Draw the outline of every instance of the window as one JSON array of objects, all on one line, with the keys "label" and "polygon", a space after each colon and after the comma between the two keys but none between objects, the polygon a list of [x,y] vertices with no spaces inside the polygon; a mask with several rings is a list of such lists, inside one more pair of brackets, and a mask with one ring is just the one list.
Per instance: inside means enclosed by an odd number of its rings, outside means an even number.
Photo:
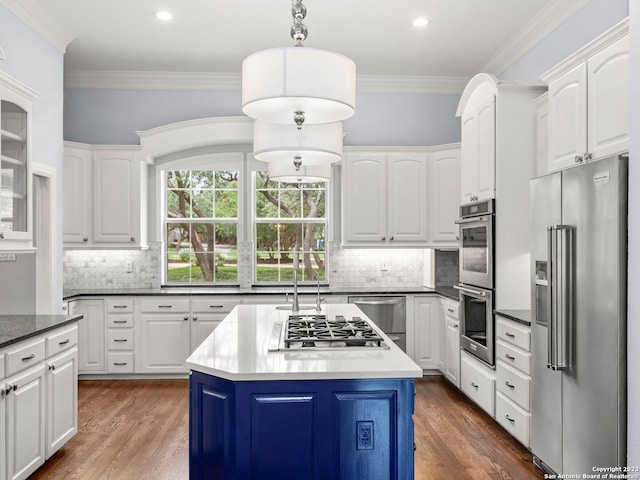
[{"label": "window", "polygon": [[266,172],[257,172],[255,176],[256,182],[255,207],[255,279],[257,283],[280,282],[292,282],[294,268],[298,273],[298,281],[313,281],[317,278],[323,282],[326,278],[325,270],[326,194],[326,183],[293,184],[270,181]]},{"label": "window", "polygon": [[238,214],[238,170],[172,170],[165,172],[166,177],[165,236],[166,283],[182,284],[238,283],[237,248]]}]

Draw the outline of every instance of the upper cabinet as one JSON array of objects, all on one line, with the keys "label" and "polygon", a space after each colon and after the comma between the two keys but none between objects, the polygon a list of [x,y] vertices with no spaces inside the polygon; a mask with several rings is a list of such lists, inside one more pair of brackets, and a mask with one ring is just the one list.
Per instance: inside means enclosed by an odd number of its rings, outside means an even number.
[{"label": "upper cabinet", "polygon": [[454,222],[458,215],[459,165],[459,148],[456,144],[440,147],[430,147],[421,149],[375,148],[364,150],[349,150],[345,152],[342,174],[342,240],[344,246],[424,246],[437,245],[442,246],[457,245],[457,229]]},{"label": "upper cabinet", "polygon": [[395,151],[379,151],[351,151],[345,153],[343,176],[343,239],[345,244],[372,244],[384,245],[420,242],[427,243],[427,152]]},{"label": "upper cabinet", "polygon": [[146,180],[145,165],[136,158],[139,147],[118,147],[94,146],[65,142],[64,169],[64,247],[71,248],[94,247],[94,248],[125,247],[140,248],[146,246],[145,204],[146,190],[143,185]]},{"label": "upper cabinet", "polygon": [[625,20],[583,48],[541,77],[549,84],[548,106],[549,114],[549,154],[547,171],[554,171],[628,151],[629,145],[629,50],[628,21]]},{"label": "upper cabinet", "polygon": [[31,204],[31,118],[32,104],[36,94],[28,88],[0,72],[0,250],[32,249]]}]

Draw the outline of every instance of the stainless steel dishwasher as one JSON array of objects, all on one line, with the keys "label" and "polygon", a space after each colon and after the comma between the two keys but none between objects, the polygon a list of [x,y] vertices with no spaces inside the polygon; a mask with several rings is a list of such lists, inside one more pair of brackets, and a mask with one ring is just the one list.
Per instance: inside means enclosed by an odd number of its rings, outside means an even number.
[{"label": "stainless steel dishwasher", "polygon": [[386,335],[404,351],[406,352],[406,300],[404,296],[348,296],[348,302],[356,304],[370,320],[374,322]]}]

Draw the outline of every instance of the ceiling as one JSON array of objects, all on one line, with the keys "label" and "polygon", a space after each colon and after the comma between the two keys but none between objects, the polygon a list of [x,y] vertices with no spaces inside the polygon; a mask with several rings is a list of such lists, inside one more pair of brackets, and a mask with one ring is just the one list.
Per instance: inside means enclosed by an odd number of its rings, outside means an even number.
[{"label": "ceiling", "polygon": [[[57,0],[0,0],[7,6],[55,42],[65,53],[64,65],[67,79],[73,79],[74,75],[97,76],[98,72],[125,73],[195,73],[239,77],[243,58],[253,52],[272,47],[294,45],[288,33],[292,23],[290,0]],[[358,77],[429,78],[467,78],[480,71],[498,74],[574,11],[580,0],[376,0],[305,0],[308,12],[305,22],[310,32],[305,45],[336,51],[351,57],[356,62]],[[151,13],[160,9],[170,10],[175,17],[169,22],[158,21]],[[410,25],[415,16],[426,16],[431,23],[419,29]]]}]

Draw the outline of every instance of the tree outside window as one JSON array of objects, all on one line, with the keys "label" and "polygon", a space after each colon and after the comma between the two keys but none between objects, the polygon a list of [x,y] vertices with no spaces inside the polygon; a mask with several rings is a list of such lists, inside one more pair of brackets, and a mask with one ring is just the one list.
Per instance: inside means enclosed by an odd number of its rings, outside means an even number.
[{"label": "tree outside window", "polygon": [[298,279],[304,281],[325,280],[326,187],[324,183],[292,184],[270,181],[267,172],[256,172],[256,208],[255,213],[256,231],[256,266],[255,277],[257,282],[291,282],[294,270],[298,272]]},{"label": "tree outside window", "polygon": [[167,268],[166,275],[167,283],[238,283],[237,273],[238,171],[232,170],[218,171],[204,170],[200,171],[182,170],[166,171],[166,213],[165,226],[166,262]]}]

